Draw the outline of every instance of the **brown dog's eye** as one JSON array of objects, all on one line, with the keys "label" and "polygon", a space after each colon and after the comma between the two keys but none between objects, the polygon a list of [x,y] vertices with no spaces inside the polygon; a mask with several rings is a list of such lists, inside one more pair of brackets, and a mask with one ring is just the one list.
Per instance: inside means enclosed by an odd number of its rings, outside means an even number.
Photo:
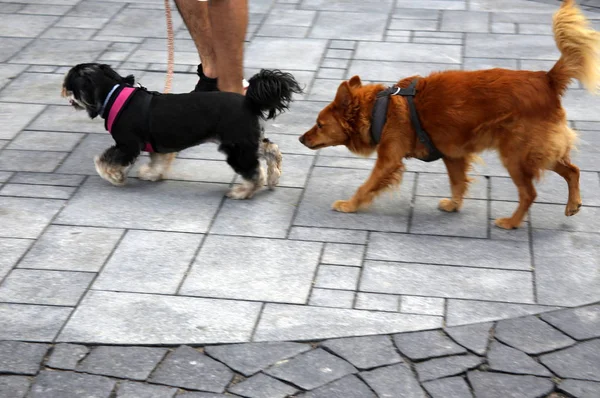
[{"label": "brown dog's eye", "polygon": [[317,122],[317,126],[318,128],[322,128],[322,124],[319,122]]}]

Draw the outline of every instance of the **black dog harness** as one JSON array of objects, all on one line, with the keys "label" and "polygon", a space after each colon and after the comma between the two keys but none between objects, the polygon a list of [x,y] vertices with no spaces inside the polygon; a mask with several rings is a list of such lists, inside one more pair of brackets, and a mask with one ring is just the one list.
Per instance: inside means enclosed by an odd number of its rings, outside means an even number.
[{"label": "black dog harness", "polygon": [[377,144],[379,143],[382,135],[383,129],[387,119],[387,113],[390,96],[395,95],[406,96],[409,108],[411,123],[416,132],[418,140],[426,147],[429,153],[427,157],[417,159],[427,162],[431,162],[439,159],[444,156],[435,146],[426,132],[422,128],[414,102],[414,97],[416,94],[416,86],[418,79],[414,79],[408,88],[402,88],[395,86],[390,87],[378,93],[372,114],[371,133],[373,141]]}]

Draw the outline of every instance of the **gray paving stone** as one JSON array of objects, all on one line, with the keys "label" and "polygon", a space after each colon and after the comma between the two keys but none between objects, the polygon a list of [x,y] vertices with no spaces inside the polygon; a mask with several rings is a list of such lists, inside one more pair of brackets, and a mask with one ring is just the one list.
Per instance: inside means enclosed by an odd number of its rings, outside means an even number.
[{"label": "gray paving stone", "polygon": [[364,14],[349,12],[345,9],[344,12],[336,12],[320,11],[312,27],[310,37],[315,38],[330,38],[328,39],[342,38],[352,40],[382,40],[384,31],[388,17],[385,13],[371,13],[368,18],[364,18]]},{"label": "gray paving stone", "polygon": [[117,391],[116,398],[173,398],[177,391],[177,389],[165,386],[145,384],[137,382],[126,381],[120,383]]},{"label": "gray paving stone", "polygon": [[[166,37],[166,27],[164,13],[161,9],[130,9],[128,8],[120,11],[116,17],[100,32],[101,35],[114,36],[151,37]],[[173,28],[176,32],[182,24],[181,18],[177,12],[173,12]]]},{"label": "gray paving stone", "polygon": [[487,357],[490,368],[492,370],[514,374],[519,374],[540,376],[551,377],[552,375],[546,368],[524,353],[518,350],[500,343],[494,340],[491,344]]},{"label": "gray paving stone", "polygon": [[[28,46],[18,53],[11,61],[12,62],[29,64],[71,66],[79,63],[88,62],[92,59],[96,59],[100,54],[108,48],[109,42],[95,40],[91,41],[77,40],[67,40],[69,41],[50,39],[36,39],[33,43]],[[57,101],[52,103],[57,103],[60,99],[64,104],[64,99],[61,99],[57,89],[56,92]],[[55,78],[63,79],[58,74]]]},{"label": "gray paving stone", "polygon": [[512,318],[521,316],[546,312],[558,309],[558,307],[545,306],[539,305],[514,304],[508,303],[479,301],[467,300],[447,299],[446,325],[449,327],[496,320]]},{"label": "gray paving stone", "polygon": [[542,204],[537,204],[531,208],[531,214],[533,227],[539,229],[543,229],[562,230],[578,232],[597,232],[600,228],[600,207],[583,207],[579,217],[574,217],[564,218],[564,205]]},{"label": "gray paving stone", "polygon": [[292,10],[274,10],[269,13],[264,23],[267,25],[277,25],[300,26],[310,27],[312,24],[317,11],[301,10],[294,9]]},{"label": "gray paving stone", "polygon": [[279,187],[272,191],[265,191],[257,193],[254,200],[244,201],[226,200],[211,228],[211,233],[229,235],[238,235],[277,238],[285,238],[300,198],[302,191],[298,189],[284,188]]},{"label": "gray paving stone", "polygon": [[488,228],[488,206],[486,201],[466,199],[464,201],[464,207],[458,212],[448,213],[438,209],[439,198],[427,197],[417,197],[415,202],[411,226],[410,233],[415,234],[458,236],[477,238],[487,238]]},{"label": "gray paving stone", "polygon": [[280,179],[278,187],[282,188],[286,187],[303,188],[306,184],[309,173],[313,163],[314,158],[310,156],[287,154],[286,153],[284,163],[284,171]]},{"label": "gray paving stone", "polygon": [[570,378],[581,379],[591,381],[600,381],[600,338],[594,340],[590,340],[562,350],[540,356],[541,363],[548,367],[561,378]]},{"label": "gray paving stone", "polygon": [[229,388],[228,391],[249,398],[284,398],[294,394],[299,390],[291,386],[269,376],[259,373]]},{"label": "gray paving stone", "polygon": [[[53,105],[49,105],[40,114],[27,128],[34,130],[42,130],[71,132],[84,133],[100,133],[107,134],[108,142],[112,141],[104,129],[103,124],[96,120],[90,119],[85,112],[77,112],[71,106]],[[14,107],[20,104],[13,104]]]},{"label": "gray paving stone", "polygon": [[410,398],[424,398],[425,394],[419,384],[409,367],[403,363],[380,368],[370,371],[365,371],[360,373],[360,377],[364,380],[379,397]]},{"label": "gray paving stone", "polygon": [[79,361],[85,357],[90,352],[87,346],[62,343],[60,344],[56,344],[53,348],[50,356],[45,366],[58,369],[75,370]]},{"label": "gray paving stone", "polygon": [[356,296],[356,300],[355,309],[363,309],[383,311],[398,311],[400,302],[400,296],[387,294],[380,294],[357,292]]},{"label": "gray paving stone", "polygon": [[552,36],[540,35],[516,35],[500,34],[478,33],[466,33],[466,57],[503,58],[509,53],[511,58],[525,59],[555,60],[560,56],[553,39]]},{"label": "gray paving stone", "polygon": [[226,398],[230,396],[231,395],[218,394],[199,392],[184,392],[186,393],[176,395],[176,398]]},{"label": "gray paving stone", "polygon": [[351,267],[324,265],[320,265],[316,277],[314,285],[315,287],[345,290],[356,290],[361,268]]},{"label": "gray paving stone", "polygon": [[487,372],[471,371],[467,376],[476,397],[491,398],[533,398],[545,396],[551,392],[554,386],[552,382],[548,379],[532,376],[509,375],[505,374]]},{"label": "gray paving stone", "polygon": [[[446,59],[446,63],[436,63],[436,64],[420,62],[398,61],[388,61],[366,60],[355,58],[351,62],[347,76],[359,75],[363,80],[371,80],[377,82],[394,82],[404,77],[418,74],[424,76],[436,71],[457,69],[460,66],[449,62],[454,59]],[[331,97],[326,100],[333,100],[332,94],[336,92],[337,84],[334,88],[329,88],[328,92]],[[384,43],[387,44],[411,44],[409,43]],[[413,44],[425,46],[430,44]],[[413,171],[415,170],[411,167],[406,169]],[[440,168],[444,168],[441,164]]]},{"label": "gray paving stone", "polygon": [[359,287],[361,291],[380,293],[385,293],[470,299],[528,303],[534,303],[532,275],[528,272],[448,266],[408,263],[395,263],[379,261],[365,261]]},{"label": "gray paving stone", "polygon": [[76,370],[81,372],[137,380],[145,380],[163,358],[167,352],[167,348],[141,347],[100,346],[93,349],[78,365]]},{"label": "gray paving stone", "polygon": [[[529,245],[525,242],[496,241],[476,239],[466,239],[451,237],[414,236],[402,234],[373,233],[370,237],[366,258],[376,260],[411,262],[457,265],[473,267],[498,268],[520,270],[529,270],[531,266],[530,262]],[[467,245],[470,250],[460,250],[463,245]]]},{"label": "gray paving stone", "polygon": [[[30,73],[26,72],[10,82],[0,94],[0,100],[11,102],[26,102],[38,104],[63,104],[68,101],[60,97],[60,90],[63,80],[63,76],[55,73]],[[53,62],[38,62],[42,64],[53,64]],[[30,45],[27,50],[31,49],[35,45]],[[26,52],[24,51],[19,53],[19,57]],[[43,51],[42,48],[37,48],[37,51]],[[30,63],[24,60],[19,62]],[[38,52],[36,56],[41,56]],[[36,40],[35,44],[40,42]]]},{"label": "gray paving stone", "polygon": [[59,200],[24,198],[0,197],[0,208],[2,208],[2,212],[0,212],[0,236],[4,237],[27,238],[35,239],[63,206],[63,201]]},{"label": "gray paving stone", "polygon": [[[178,232],[205,233],[227,188],[223,185],[174,181],[165,181],[159,184],[132,179],[126,187],[115,187],[104,181],[99,177],[93,177],[88,179],[57,218],[57,222],[65,224],[120,228],[155,229]],[[160,203],[160,212],[155,206]],[[111,206],[105,206],[110,202]],[[168,218],[163,214],[169,214]]]},{"label": "gray paving stone", "polygon": [[457,343],[479,355],[484,355],[487,350],[490,333],[493,323],[488,322],[486,323],[482,323],[462,326],[452,327],[444,329],[447,334]]},{"label": "gray paving stone", "polygon": [[313,288],[311,292],[308,304],[315,306],[333,307],[340,308],[353,308],[355,293],[353,290],[341,290],[327,289]]},{"label": "gray paving stone", "polygon": [[55,15],[62,15],[69,11],[71,7],[67,5],[40,4],[28,4],[19,11],[19,13],[26,14],[32,14]]},{"label": "gray paving stone", "polygon": [[463,64],[463,70],[471,70],[490,69],[498,67],[508,69],[517,69],[517,61],[513,59],[501,59],[479,58],[465,58]]},{"label": "gray paving stone", "polygon": [[38,344],[13,341],[0,341],[0,373],[5,374],[15,374],[36,375],[40,367],[43,359],[49,347],[47,344]]},{"label": "gray paving stone", "polygon": [[441,30],[443,31],[458,32],[481,32],[488,33],[489,13],[485,12],[466,11],[450,10],[442,11]]},{"label": "gray paving stone", "polygon": [[31,382],[28,377],[24,376],[0,376],[0,396],[8,397],[13,398],[25,398],[30,386]]},{"label": "gray paving stone", "polygon": [[61,173],[97,175],[93,161],[94,156],[99,155],[106,149],[112,145],[114,145],[114,141],[109,134],[90,134],[82,140],[75,150],[71,152],[61,164],[57,171]]},{"label": "gray paving stone", "polygon": [[75,306],[96,275],[91,273],[37,270],[21,269],[15,269],[8,276],[0,288],[0,301],[5,302],[20,303],[29,304]]},{"label": "gray paving stone", "polygon": [[5,238],[0,238],[0,250],[3,254],[0,258],[0,281],[4,278],[28,249],[32,242],[32,240]]},{"label": "gray paving stone", "polygon": [[301,38],[305,38],[310,29],[309,27],[283,25],[285,26],[273,25],[262,25],[256,33],[256,37],[264,36],[271,37],[282,37]]},{"label": "gray paving stone", "polygon": [[407,43],[375,43],[362,41],[358,43],[354,59],[382,61],[408,61],[412,62],[416,61],[426,63],[433,63],[460,64],[461,60],[460,50],[462,46]]},{"label": "gray paving stone", "polygon": [[295,227],[291,228],[289,239],[299,240],[318,241],[338,243],[365,244],[367,239],[367,232],[358,230],[347,230],[323,228],[301,227]]},{"label": "gray paving stone", "polygon": [[[253,238],[209,236],[204,243],[181,289],[181,294],[211,297],[287,302],[294,303],[305,303],[308,297],[311,283],[321,250],[321,244],[317,243]],[[239,258],[245,258],[244,268],[238,266]],[[223,248],[231,248],[224,252]],[[264,264],[270,264],[267,269]]]},{"label": "gray paving stone", "polygon": [[26,126],[44,109],[43,105],[8,103],[0,103],[0,123],[3,127],[0,133],[0,139],[6,139],[11,140]]},{"label": "gray paving stone", "polygon": [[321,346],[343,358],[360,370],[364,370],[397,363],[402,362],[402,358],[398,355],[392,342],[388,336],[366,336],[362,337],[357,337],[329,340],[321,343]]},{"label": "gray paving stone", "polygon": [[20,268],[98,272],[123,234],[123,230],[87,227],[79,227],[51,225],[36,242],[30,251],[19,264]]},{"label": "gray paving stone", "polygon": [[220,393],[224,392],[226,386],[231,380],[234,374],[227,367],[192,348],[188,346],[181,346],[167,356],[167,357],[153,373],[150,381],[156,383],[197,390]]},{"label": "gray paving stone", "polygon": [[[418,179],[416,194],[420,196],[450,197],[450,189],[449,180],[447,174],[425,173],[420,173]],[[488,199],[488,182],[487,178],[477,177],[470,183],[468,192],[466,195],[467,198],[476,199]]]},{"label": "gray paving stone", "polygon": [[369,17],[374,13],[385,13],[389,11],[393,2],[389,0],[367,0],[363,1],[357,0],[347,0],[341,3],[339,2],[333,2],[325,0],[304,0],[301,4],[301,9],[347,11],[369,13]]},{"label": "gray paving stone", "polygon": [[0,55],[0,62],[4,62],[11,58],[17,53],[24,47],[33,40],[26,38],[0,38],[0,44],[4,50]]},{"label": "gray paving stone", "polygon": [[484,362],[484,359],[474,355],[469,354],[465,355],[460,355],[431,359],[414,365],[420,381],[424,382],[456,375],[477,367]]},{"label": "gray paving stone", "polygon": [[352,373],[356,373],[356,369],[344,360],[332,355],[321,349],[316,349],[303,354],[283,363],[277,364],[265,371],[268,374],[279,379],[285,380],[304,389],[311,390]]},{"label": "gray paving stone", "polygon": [[253,343],[205,347],[205,350],[208,355],[224,363],[231,368],[240,373],[246,376],[250,376],[274,364],[305,352],[311,349],[310,345],[290,342],[274,343],[269,342],[265,343]]},{"label": "gray paving stone", "polygon": [[89,397],[100,398],[109,398],[115,385],[115,380],[100,376],[90,375],[64,371],[49,371],[43,370],[36,378],[28,397],[35,398],[57,397],[66,398],[85,398]]},{"label": "gray paving stone", "polygon": [[[133,341],[137,344],[205,344],[249,341],[252,331],[262,304],[239,301],[204,299],[200,298],[94,291],[90,291],[86,296],[58,338],[59,342],[90,342],[102,344],[127,344]],[[115,308],[122,309],[115,312]]]},{"label": "gray paving stone", "polygon": [[23,197],[28,197],[48,199],[69,199],[76,188],[66,187],[41,186],[39,185],[12,184],[6,184],[0,191],[0,195],[4,196]]},{"label": "gray paving stone", "polygon": [[451,377],[438,380],[430,381],[422,384],[426,391],[430,394],[432,398],[445,398],[450,396],[454,398],[472,398],[473,396],[468,385],[462,377]]},{"label": "gray paving stone", "polygon": [[396,20],[392,19],[389,26],[389,29],[396,30],[401,30],[412,31],[416,30],[427,31],[433,31],[437,30],[438,22],[437,20]]},{"label": "gray paving stone", "polygon": [[35,150],[44,151],[71,151],[83,136],[83,134],[77,133],[65,133],[41,131],[23,131],[8,145],[7,149]]},{"label": "gray paving stone", "polygon": [[63,152],[54,152],[32,151],[14,150],[4,149],[0,154],[0,169],[10,171],[48,172],[52,172],[62,161],[66,157],[67,153]]},{"label": "gray paving stone", "polygon": [[58,18],[54,16],[34,15],[24,15],[12,14],[10,18],[4,18],[3,24],[0,27],[0,36],[7,37],[36,37],[47,28],[57,21]]},{"label": "gray paving stone", "polygon": [[344,69],[348,67],[349,60],[345,59],[324,59],[321,64],[321,68],[340,68]]},{"label": "gray paving stone", "polygon": [[84,176],[64,174],[20,172],[14,175],[11,179],[11,183],[20,184],[30,184],[49,185],[56,186],[75,187],[79,186],[84,179]]},{"label": "gray paving stone", "polygon": [[[7,181],[12,177],[14,173],[10,172],[0,171],[0,183],[6,182]],[[4,142],[8,142],[9,141],[3,140]]]},{"label": "gray paving stone", "polygon": [[557,388],[558,391],[567,393],[573,396],[583,398],[594,398],[600,396],[600,383],[578,380],[567,379],[562,381]]},{"label": "gray paving stone", "polygon": [[443,356],[467,353],[465,349],[455,343],[450,339],[441,331],[435,330],[412,333],[398,334],[394,336],[394,342],[402,354],[413,360],[419,360]]},{"label": "gray paving stone", "polygon": [[201,242],[202,235],[198,235],[168,232],[138,231],[128,231],[94,282],[93,288],[99,290],[107,290],[165,294],[175,294],[188,269]]},{"label": "gray paving stone", "polygon": [[[322,39],[275,38],[256,37],[246,48],[245,66],[255,68],[277,68],[295,70],[306,70],[313,71],[318,69],[317,65],[325,51],[327,41]],[[303,57],[297,57],[296,54],[303,54]]]},{"label": "gray paving stone", "polygon": [[479,0],[470,9],[481,11],[493,11],[501,13],[524,13],[539,14],[547,19],[550,15],[556,11],[556,5],[552,5],[542,4],[538,2],[526,2],[519,0],[506,0],[504,3],[500,4],[493,0]]},{"label": "gray paving stone", "polygon": [[324,227],[329,228],[361,229],[406,232],[410,203],[410,193],[412,189],[412,179],[405,178],[400,189],[402,193],[398,199],[398,194],[393,195],[382,195],[375,200],[369,209],[360,211],[356,213],[342,213],[331,210],[332,203],[336,200],[346,200],[350,198],[360,183],[368,177],[369,172],[365,170],[359,170],[315,168],[306,189],[295,220],[294,224],[300,226]]},{"label": "gray paving stone", "polygon": [[[264,309],[254,337],[255,341],[303,340],[381,334],[440,328],[442,317],[432,316],[356,310],[333,308],[299,306],[295,305],[272,304],[267,303]],[[285,318],[285,323],[281,322]]]},{"label": "gray paving stone", "polygon": [[361,267],[365,247],[361,245],[338,244],[334,243],[326,243],[321,262],[327,264],[332,264]]},{"label": "gray paving stone", "polygon": [[572,345],[576,342],[536,317],[532,316],[529,317],[505,320],[498,322],[495,329],[495,338],[528,354],[539,354],[567,347]]},{"label": "gray paving stone", "polygon": [[562,310],[541,315],[541,319],[549,323],[571,337],[580,340],[600,337],[600,304],[573,309]]},{"label": "gray paving stone", "polygon": [[0,323],[3,327],[0,331],[0,340],[19,340],[28,341],[49,342],[53,341],[59,331],[68,318],[72,310],[71,308],[50,306],[15,304],[10,304],[0,303]]},{"label": "gray paving stone", "polygon": [[406,313],[433,315],[443,316],[445,311],[444,307],[446,302],[443,298],[411,296],[401,296],[400,307],[401,312]]},{"label": "gray paving stone", "polygon": [[376,398],[373,392],[358,378],[354,375],[348,375],[341,379],[318,388],[304,394],[298,395],[298,397],[305,398]]}]

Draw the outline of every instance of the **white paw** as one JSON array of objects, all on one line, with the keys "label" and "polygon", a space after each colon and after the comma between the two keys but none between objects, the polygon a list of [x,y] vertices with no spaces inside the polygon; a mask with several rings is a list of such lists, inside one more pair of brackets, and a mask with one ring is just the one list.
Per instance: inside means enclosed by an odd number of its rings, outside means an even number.
[{"label": "white paw", "polygon": [[163,178],[163,174],[159,171],[153,168],[152,168],[150,164],[145,164],[140,167],[140,168],[138,172],[138,177],[141,179],[149,181],[158,181],[162,179]]},{"label": "white paw", "polygon": [[227,192],[226,196],[231,199],[238,200],[249,199],[254,195],[255,191],[254,187],[246,184],[242,184],[234,187]]},{"label": "white paw", "polygon": [[268,172],[267,185],[270,190],[272,190],[278,185],[281,174],[281,170],[279,168],[273,167],[268,167]]},{"label": "white paw", "polygon": [[109,167],[105,163],[101,162],[99,156],[96,156],[94,159],[95,168],[100,177],[107,181],[116,186],[121,186],[125,185],[127,177],[126,174],[126,169],[121,168]]}]

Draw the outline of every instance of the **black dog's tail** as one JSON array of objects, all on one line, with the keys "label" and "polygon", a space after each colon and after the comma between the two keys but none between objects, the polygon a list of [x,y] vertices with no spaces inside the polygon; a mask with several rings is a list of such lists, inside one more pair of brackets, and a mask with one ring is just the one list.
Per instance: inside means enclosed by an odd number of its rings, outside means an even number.
[{"label": "black dog's tail", "polygon": [[292,74],[283,72],[279,70],[268,70],[264,69],[249,79],[249,86],[246,93],[246,100],[255,113],[266,120],[275,118],[279,114],[287,109],[294,93],[301,94],[303,91],[295,79]]}]

